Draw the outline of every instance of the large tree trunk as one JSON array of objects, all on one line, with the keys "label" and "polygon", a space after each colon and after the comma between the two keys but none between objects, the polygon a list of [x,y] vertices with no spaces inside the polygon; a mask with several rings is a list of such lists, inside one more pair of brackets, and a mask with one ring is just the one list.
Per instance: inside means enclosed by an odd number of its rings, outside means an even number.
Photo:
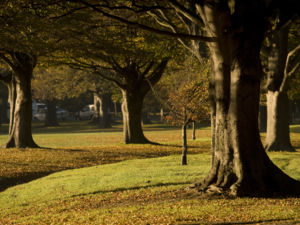
[{"label": "large tree trunk", "polygon": [[289,101],[287,93],[287,84],[285,83],[284,74],[286,62],[287,54],[288,37],[289,27],[281,29],[272,39],[271,48],[268,58],[268,81],[267,86],[268,90],[267,95],[267,131],[265,145],[265,149],[269,151],[295,151],[291,144],[290,138],[289,121]]},{"label": "large tree trunk", "polygon": [[[210,49],[214,66],[213,85],[215,93],[215,121],[213,117],[213,149],[212,166],[208,175],[199,186],[200,190],[217,193],[227,192],[235,196],[263,196],[277,194],[284,195],[300,194],[300,182],[296,181],[285,174],[273,164],[265,152],[260,138],[258,123],[260,81],[263,73],[261,68],[259,55],[265,27],[263,14],[260,10],[261,5],[251,4],[249,0],[242,4],[243,8],[239,9],[240,14],[232,16],[230,10],[224,5],[220,4],[205,6],[202,11],[202,17],[209,35],[217,37],[217,42],[208,44]],[[214,118],[214,111],[212,115]]]},{"label": "large tree trunk", "polygon": [[5,148],[10,148],[14,147],[21,148],[35,148],[39,146],[33,141],[32,134],[31,126],[32,118],[32,104],[31,85],[31,81],[33,69],[35,65],[32,61],[31,57],[25,54],[21,53],[14,53],[13,58],[14,65],[12,68],[14,71],[11,81],[8,85],[9,91],[10,113],[9,138]]},{"label": "large tree trunk", "polygon": [[151,119],[150,121],[149,113],[148,112],[143,110],[142,113],[142,123],[145,124],[151,124]]},{"label": "large tree trunk", "polygon": [[126,144],[131,143],[149,143],[149,140],[145,137],[142,129],[142,125],[141,121],[142,117],[142,110],[144,97],[145,95],[134,89],[130,89],[132,90],[122,90],[123,100],[122,104],[123,124],[124,140]]},{"label": "large tree trunk", "polygon": [[259,110],[259,124],[260,132],[266,132],[267,124],[267,110],[265,105],[260,105]]},{"label": "large tree trunk", "polygon": [[59,125],[56,112],[56,101],[54,100],[50,101],[46,101],[47,109],[45,113],[46,113],[45,122],[45,126],[59,126]]},{"label": "large tree trunk", "polygon": [[109,108],[111,95],[109,94],[102,94],[94,93],[94,105],[95,109],[94,114],[92,120],[98,124],[99,128],[110,128],[111,126],[111,119],[109,113]]}]

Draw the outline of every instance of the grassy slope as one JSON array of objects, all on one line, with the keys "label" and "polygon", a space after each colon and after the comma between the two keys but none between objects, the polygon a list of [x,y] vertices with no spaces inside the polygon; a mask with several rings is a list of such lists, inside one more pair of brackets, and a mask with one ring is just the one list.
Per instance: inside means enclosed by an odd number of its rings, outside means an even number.
[{"label": "grassy slope", "polygon": [[[153,159],[126,161],[118,163],[56,173],[33,182],[8,189],[0,194],[0,224],[211,224],[223,222],[281,224],[290,224],[300,220],[300,200],[295,198],[277,199],[257,199],[253,198],[233,199],[203,199],[198,196],[192,196],[180,188],[193,181],[197,177],[202,177],[207,172],[209,165],[209,130],[200,130],[197,134],[200,139],[192,143],[193,147],[189,152],[202,154],[189,156],[189,165],[185,167],[179,166],[179,156],[171,156]],[[78,132],[70,134],[68,130],[53,128],[51,132],[43,130],[35,138],[39,144],[44,143],[56,149],[4,150],[0,148],[0,175],[8,178],[21,179],[24,175],[43,172],[52,172],[70,168],[75,168],[119,161],[128,159],[153,157],[176,154],[180,153],[180,131],[176,130],[162,131],[156,127],[149,128],[146,134],[152,140],[169,144],[164,146],[140,145],[121,145],[121,133],[114,131],[110,133],[95,133],[91,128],[81,127]],[[297,153],[270,153],[271,157],[282,169],[295,178],[300,179],[300,154],[299,149],[300,143],[299,126],[293,126],[291,135],[293,144],[298,149]],[[0,135],[0,145],[6,137]],[[60,134],[48,134],[56,131],[61,130]],[[56,148],[64,144],[65,148]]]},{"label": "grassy slope", "polygon": [[[93,224],[144,224],[173,223],[177,221],[197,221],[209,223],[219,221],[240,221],[257,222],[262,221],[277,222],[297,221],[300,217],[300,200],[295,198],[277,199],[255,199],[251,198],[235,199],[203,199],[191,196],[180,188],[200,177],[204,176],[209,170],[209,154],[189,155],[189,166],[179,166],[180,156],[172,156],[150,159],[131,160],[118,163],[60,172],[29,183],[10,188],[0,194],[0,205],[1,211],[0,216],[4,216],[0,222],[7,224],[11,222],[28,224],[51,223],[57,224],[65,222],[69,224],[79,224],[87,222]],[[300,152],[285,154],[276,153],[271,154],[271,158],[284,170],[295,178],[300,180]]]}]

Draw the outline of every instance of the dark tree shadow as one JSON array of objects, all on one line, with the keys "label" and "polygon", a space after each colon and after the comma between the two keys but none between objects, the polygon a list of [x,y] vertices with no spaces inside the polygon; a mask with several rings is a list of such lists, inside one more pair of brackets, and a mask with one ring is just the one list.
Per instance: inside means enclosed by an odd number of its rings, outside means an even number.
[{"label": "dark tree shadow", "polygon": [[27,183],[36,179],[44,177],[54,172],[45,171],[43,172],[37,172],[27,173],[21,176],[15,177],[0,177],[0,192],[1,192],[7,189],[7,188],[21,184]]}]

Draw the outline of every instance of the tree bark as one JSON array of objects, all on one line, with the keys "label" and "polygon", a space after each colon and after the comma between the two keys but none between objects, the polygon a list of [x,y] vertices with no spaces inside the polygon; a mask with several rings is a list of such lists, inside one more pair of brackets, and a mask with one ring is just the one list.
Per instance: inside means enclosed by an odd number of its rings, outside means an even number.
[{"label": "tree bark", "polygon": [[287,93],[288,88],[284,78],[284,73],[286,64],[288,39],[289,28],[287,27],[280,30],[272,39],[271,45],[271,49],[268,58],[268,74],[267,90],[268,88],[267,97],[267,129],[265,145],[265,149],[269,151],[295,151],[291,144],[290,137],[289,122],[289,101]]},{"label": "tree bark", "polygon": [[267,112],[266,112],[267,110],[265,105],[260,105],[259,110],[259,124],[260,132],[266,132],[267,124]]},{"label": "tree bark", "polygon": [[7,117],[7,109],[8,95],[8,91],[6,86],[1,84],[0,82],[0,87],[2,90],[1,89],[0,104],[0,126],[2,122],[3,123],[7,123],[9,121]]},{"label": "tree bark", "polygon": [[196,140],[196,123],[194,120],[192,123],[192,140]]},{"label": "tree bark", "polygon": [[124,141],[126,144],[133,143],[149,143],[149,140],[145,137],[143,132],[141,120],[142,118],[142,112],[143,102],[145,94],[139,92],[138,89],[131,89],[130,91],[128,90],[122,90],[123,100],[122,105],[123,123]]},{"label": "tree bark", "polygon": [[163,123],[164,123],[165,119],[164,116],[164,110],[162,107],[160,110],[160,122]]},{"label": "tree bark", "polygon": [[22,53],[12,53],[12,62],[9,63],[14,72],[11,80],[8,84],[9,91],[10,113],[9,138],[5,148],[35,148],[39,146],[34,142],[32,136],[31,124],[32,120],[32,106],[31,83],[32,73],[36,63],[35,61],[36,59],[29,55]]},{"label": "tree bark", "polygon": [[111,126],[111,119],[109,113],[109,106],[111,95],[109,94],[102,94],[94,93],[94,105],[95,109],[94,114],[92,120],[98,124],[99,128],[110,128]]},{"label": "tree bark", "polygon": [[151,124],[151,121],[149,117],[149,113],[148,112],[143,110],[142,113],[142,123],[145,124]]},{"label": "tree bark", "polygon": [[141,69],[144,66],[140,66],[135,62],[129,62],[125,67],[121,67],[121,65],[117,65],[117,71],[123,79],[120,80],[114,79],[113,80],[117,86],[119,86],[122,92],[123,99],[122,106],[123,122],[123,126],[124,140],[126,144],[131,143],[151,143],[144,135],[141,122],[142,118],[142,114],[143,102],[146,95],[151,89],[160,79],[167,65],[169,59],[165,58],[155,67],[153,69],[154,62],[150,62],[142,72]]},{"label": "tree bark", "polygon": [[215,93],[215,104],[211,104],[217,109],[212,113],[213,119],[212,124],[215,128],[213,132],[213,149],[212,166],[209,173],[199,186],[199,190],[216,193],[228,193],[235,196],[254,196],[287,195],[300,194],[300,182],[291,178],[274,165],[266,154],[260,139],[258,123],[260,81],[263,73],[259,56],[265,28],[265,19],[262,5],[255,1],[254,5],[250,1],[240,2],[239,14],[232,15],[232,11],[226,5],[218,4],[201,7],[201,14],[208,34],[217,38],[217,42],[209,44],[214,70],[212,87]]},{"label": "tree bark", "polygon": [[183,124],[185,125],[182,125],[182,138],[183,144],[182,148],[183,146],[182,153],[182,165],[187,165],[187,150],[188,152],[187,137],[186,130],[187,124]]},{"label": "tree bark", "polygon": [[49,126],[59,126],[58,119],[57,120],[56,105],[56,101],[54,100],[50,101],[46,101],[47,109],[45,113],[46,113],[45,122],[46,123],[44,123],[46,127]]}]

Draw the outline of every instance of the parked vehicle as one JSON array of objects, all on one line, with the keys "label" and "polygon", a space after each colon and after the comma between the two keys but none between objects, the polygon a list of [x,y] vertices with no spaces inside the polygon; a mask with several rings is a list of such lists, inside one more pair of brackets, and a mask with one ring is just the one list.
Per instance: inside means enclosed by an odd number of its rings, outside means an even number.
[{"label": "parked vehicle", "polygon": [[45,109],[40,109],[37,113],[33,114],[33,119],[35,120],[44,121],[46,116],[46,112],[47,108]]},{"label": "parked vehicle", "polygon": [[89,105],[84,106],[80,112],[79,113],[79,119],[82,120],[87,120],[91,119],[94,113],[95,109],[93,104],[89,104]]},{"label": "parked vehicle", "polygon": [[35,115],[36,114],[46,109],[47,109],[47,107],[45,103],[39,103],[34,100],[33,99],[32,105],[32,109],[33,119]]},{"label": "parked vehicle", "polygon": [[[65,110],[61,108],[57,107],[56,106],[56,111],[57,119],[60,120],[66,120],[69,115],[68,111]],[[46,107],[42,109],[38,109],[40,110],[35,114],[34,113],[34,117],[33,117],[35,120],[44,121],[46,117],[46,113],[47,107]]]},{"label": "parked vehicle", "polygon": [[66,120],[69,115],[69,112],[61,108],[57,107],[56,106],[56,111],[57,119],[60,120]]}]

